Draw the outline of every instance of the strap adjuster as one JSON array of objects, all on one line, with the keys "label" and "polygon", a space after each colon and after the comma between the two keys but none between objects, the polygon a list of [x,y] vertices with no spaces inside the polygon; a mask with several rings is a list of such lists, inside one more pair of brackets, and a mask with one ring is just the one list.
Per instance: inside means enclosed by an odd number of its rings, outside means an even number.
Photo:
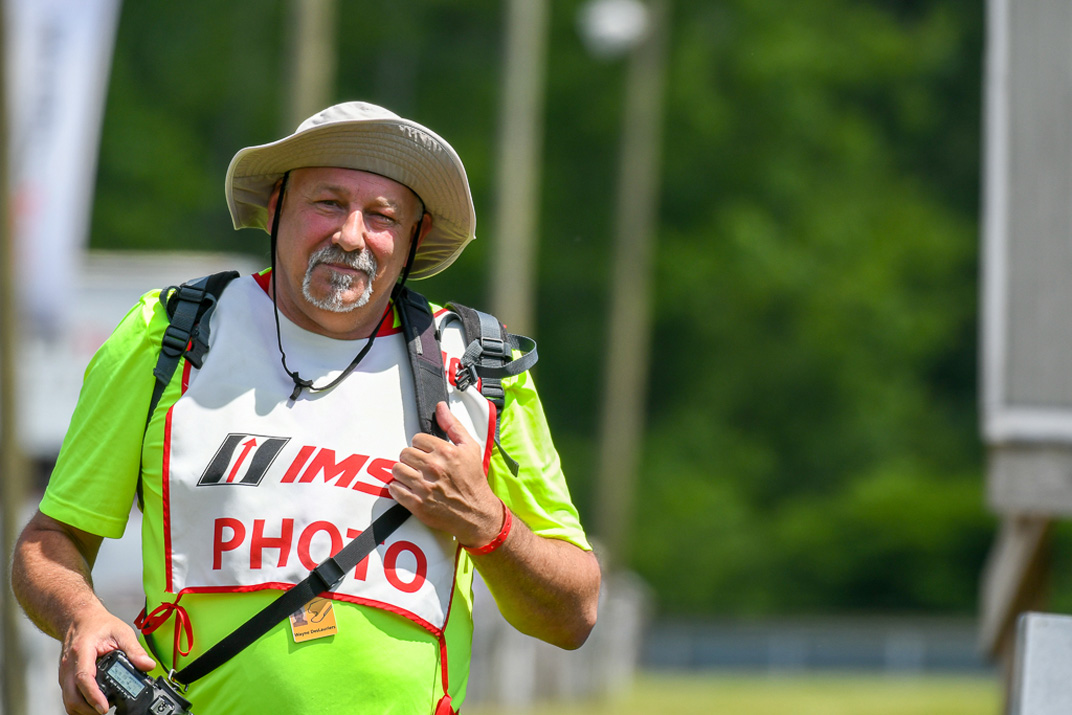
[{"label": "strap adjuster", "polygon": [[180,301],[184,301],[199,304],[204,298],[207,292],[204,287],[200,287],[192,284],[183,284],[178,288],[174,298]]},{"label": "strap adjuster", "polygon": [[311,575],[316,576],[323,586],[318,592],[319,593],[330,590],[342,580],[345,575],[345,571],[338,564],[334,557],[330,557],[312,570]]},{"label": "strap adjuster", "polygon": [[508,344],[500,338],[489,336],[483,336],[480,340],[482,351],[486,355],[495,358],[504,359],[510,354]]},{"label": "strap adjuster", "polygon": [[467,389],[478,380],[476,365],[475,363],[461,363],[455,371],[454,380],[456,388],[462,391]]},{"label": "strap adjuster", "polygon": [[172,325],[169,325],[162,336],[162,344],[161,351],[170,357],[178,357],[186,350],[189,339],[189,333]]}]

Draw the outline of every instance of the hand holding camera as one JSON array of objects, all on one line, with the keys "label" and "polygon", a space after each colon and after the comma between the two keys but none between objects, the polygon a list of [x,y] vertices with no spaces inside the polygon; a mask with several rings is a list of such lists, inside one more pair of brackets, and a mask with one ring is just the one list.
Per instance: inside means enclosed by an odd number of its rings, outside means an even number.
[{"label": "hand holding camera", "polygon": [[152,678],[132,665],[126,654],[120,650],[114,650],[98,659],[96,681],[110,704],[114,706],[116,715],[190,715],[191,703],[181,696],[175,688],[162,677]]}]

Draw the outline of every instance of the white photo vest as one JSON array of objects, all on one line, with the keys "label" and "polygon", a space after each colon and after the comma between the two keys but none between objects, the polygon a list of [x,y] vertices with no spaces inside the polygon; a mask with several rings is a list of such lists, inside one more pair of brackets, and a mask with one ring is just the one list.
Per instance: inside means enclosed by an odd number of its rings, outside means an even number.
[{"label": "white photo vest", "polygon": [[[228,286],[211,319],[211,349],[200,371],[185,365],[183,394],[169,410],[165,428],[162,483],[167,591],[175,593],[218,593],[287,588],[303,579],[318,563],[339,550],[393,503],[386,489],[393,464],[418,431],[413,378],[402,333],[384,329],[356,370],[331,391],[303,394],[291,403],[292,382],[280,365],[271,300],[252,277],[243,277]],[[438,634],[446,624],[460,546],[451,536],[431,530],[411,517],[337,586],[331,597],[395,612]],[[338,341],[302,330],[280,315],[282,341],[289,368],[323,386],[340,374],[367,341]],[[486,473],[492,444],[494,408],[473,386],[464,392],[448,387],[450,410],[483,446]],[[465,350],[459,322],[446,312],[436,318],[444,328],[442,345],[448,370]]]}]

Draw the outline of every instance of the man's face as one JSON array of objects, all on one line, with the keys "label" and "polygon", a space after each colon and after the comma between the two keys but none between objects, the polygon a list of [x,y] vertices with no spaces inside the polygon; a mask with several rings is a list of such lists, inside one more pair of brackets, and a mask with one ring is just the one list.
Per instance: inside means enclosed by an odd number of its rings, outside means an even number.
[{"label": "man's face", "polygon": [[[392,288],[404,265],[421,207],[415,194],[402,184],[375,174],[340,168],[307,168],[292,171],[286,188],[278,236],[276,299],[282,313],[303,328],[334,337],[367,337],[359,333],[373,328],[386,306]],[[273,216],[278,189],[269,203],[269,216]]]}]

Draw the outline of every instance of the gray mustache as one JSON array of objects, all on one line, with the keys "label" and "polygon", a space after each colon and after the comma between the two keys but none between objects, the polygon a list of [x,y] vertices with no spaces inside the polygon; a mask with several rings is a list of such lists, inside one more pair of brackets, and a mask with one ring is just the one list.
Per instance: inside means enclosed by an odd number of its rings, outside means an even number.
[{"label": "gray mustache", "polygon": [[376,274],[378,265],[375,257],[367,248],[355,253],[346,251],[336,245],[332,244],[323,247],[314,252],[310,257],[308,267],[312,268],[317,265],[327,263],[344,265],[349,268],[363,271],[372,276]]}]

